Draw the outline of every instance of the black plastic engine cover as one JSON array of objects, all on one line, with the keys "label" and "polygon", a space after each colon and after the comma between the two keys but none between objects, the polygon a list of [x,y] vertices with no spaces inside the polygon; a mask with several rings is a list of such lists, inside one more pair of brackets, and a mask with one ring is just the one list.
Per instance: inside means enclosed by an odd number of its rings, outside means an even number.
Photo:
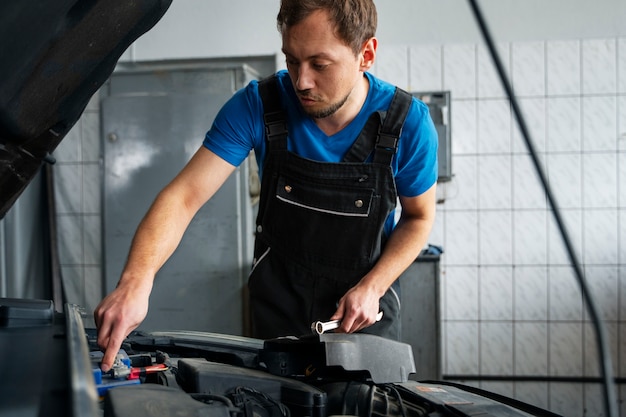
[{"label": "black plastic engine cover", "polygon": [[320,335],[308,335],[298,338],[278,338],[265,341],[263,350],[259,354],[259,359],[267,368],[270,373],[286,377],[323,378],[347,376],[357,380],[370,379],[376,383],[406,382],[410,374],[416,372],[412,348],[408,344],[374,335],[362,333],[345,334],[341,333],[325,333]]},{"label": "black plastic engine cover", "polygon": [[247,369],[230,365],[206,361],[205,359],[189,358],[179,360],[177,378],[179,384],[186,392],[199,393],[215,393],[237,395],[239,390],[241,396],[248,396],[253,392],[265,398],[270,398],[277,403],[283,404],[290,409],[292,415],[297,416],[326,417],[327,394],[313,386],[300,381],[280,377],[258,370]]}]

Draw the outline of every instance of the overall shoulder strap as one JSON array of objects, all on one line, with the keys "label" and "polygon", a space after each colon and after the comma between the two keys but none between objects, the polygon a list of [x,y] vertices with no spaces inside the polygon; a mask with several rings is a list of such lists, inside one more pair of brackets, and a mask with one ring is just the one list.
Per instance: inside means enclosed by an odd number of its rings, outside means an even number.
[{"label": "overall shoulder strap", "polygon": [[377,111],[371,114],[356,140],[344,156],[341,162],[365,162],[374,149],[382,119],[384,119],[386,111]]},{"label": "overall shoulder strap", "polygon": [[271,75],[259,81],[258,86],[263,105],[264,113],[265,134],[269,152],[276,149],[281,150],[287,150],[287,126],[285,113],[282,109],[279,93],[277,76]]},{"label": "overall shoulder strap", "polygon": [[374,150],[373,163],[390,164],[394,154],[395,154],[403,126],[411,104],[412,96],[407,92],[397,87],[390,105],[387,111],[378,111],[372,114],[369,118],[356,141],[343,158],[343,162],[364,162]]}]

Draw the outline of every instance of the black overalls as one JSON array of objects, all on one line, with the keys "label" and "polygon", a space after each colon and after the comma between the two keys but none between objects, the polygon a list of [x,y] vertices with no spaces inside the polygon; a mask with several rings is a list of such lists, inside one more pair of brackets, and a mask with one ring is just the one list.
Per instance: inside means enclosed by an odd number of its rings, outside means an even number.
[{"label": "black overalls", "polygon": [[[373,113],[358,138],[341,163],[319,162],[301,157],[287,150],[287,125],[280,103],[276,78],[272,76],[259,82],[259,91],[264,103],[267,149],[263,172],[260,202],[256,225],[256,236],[253,267],[249,279],[249,285],[252,331],[254,337],[266,339],[282,336],[300,336],[311,332],[311,323],[319,320],[326,321],[335,313],[339,299],[371,269],[380,256],[384,243],[383,227],[388,216],[396,207],[397,196],[391,163],[411,100],[410,94],[398,89],[387,112]],[[391,289],[380,299],[380,308],[383,312],[383,319],[362,331],[394,339],[400,338],[398,291]]]}]

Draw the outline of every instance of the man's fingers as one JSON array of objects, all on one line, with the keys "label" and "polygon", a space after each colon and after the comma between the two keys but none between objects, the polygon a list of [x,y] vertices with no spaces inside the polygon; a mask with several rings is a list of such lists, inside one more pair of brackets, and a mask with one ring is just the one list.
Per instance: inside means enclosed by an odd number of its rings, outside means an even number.
[{"label": "man's fingers", "polygon": [[362,313],[353,310],[345,309],[340,328],[342,332],[343,331],[347,333],[353,333],[358,331],[365,327],[363,318]]},{"label": "man's fingers", "polygon": [[108,342],[106,345],[105,353],[102,360],[101,368],[104,373],[110,370],[114,362],[115,358],[119,351],[124,338],[124,337],[119,338],[119,335],[112,335],[108,338]]},{"label": "man's fingers", "polygon": [[125,336],[120,329],[122,328],[118,323],[116,327],[105,320],[103,320],[103,326],[98,328],[97,344],[105,351],[102,361],[101,368],[104,373],[110,370],[118,353]]},{"label": "man's fingers", "polygon": [[343,300],[340,300],[337,306],[335,313],[328,319],[332,321],[335,320],[342,320],[342,319],[344,315],[345,304],[344,306]]},{"label": "man's fingers", "polygon": [[101,368],[102,372],[108,372],[112,367],[115,357],[117,353],[112,350],[106,350],[101,364]]},{"label": "man's fingers", "polygon": [[104,323],[103,325],[97,324],[97,343],[100,348],[104,349],[108,346],[109,342],[110,332],[111,329],[110,326],[104,327]]},{"label": "man's fingers", "polygon": [[381,310],[375,317],[373,321],[364,315],[352,314],[346,314],[343,319],[339,330],[348,333],[353,333],[361,330],[372,325],[381,320],[383,315]]}]

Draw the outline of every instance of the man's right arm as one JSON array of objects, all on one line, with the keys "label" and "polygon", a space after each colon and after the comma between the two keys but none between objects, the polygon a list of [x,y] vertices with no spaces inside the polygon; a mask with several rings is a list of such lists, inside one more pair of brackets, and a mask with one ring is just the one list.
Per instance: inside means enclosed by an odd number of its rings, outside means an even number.
[{"label": "man's right arm", "polygon": [[159,193],[151,207],[139,226],[133,240],[127,261],[116,289],[104,298],[94,311],[94,317],[98,332],[98,345],[106,351],[102,363],[103,372],[109,370],[125,337],[141,323],[147,314],[150,294],[155,275],[175,250],[193,217],[204,203],[210,199],[233,171],[235,167],[204,147],[201,147],[181,172]]}]

